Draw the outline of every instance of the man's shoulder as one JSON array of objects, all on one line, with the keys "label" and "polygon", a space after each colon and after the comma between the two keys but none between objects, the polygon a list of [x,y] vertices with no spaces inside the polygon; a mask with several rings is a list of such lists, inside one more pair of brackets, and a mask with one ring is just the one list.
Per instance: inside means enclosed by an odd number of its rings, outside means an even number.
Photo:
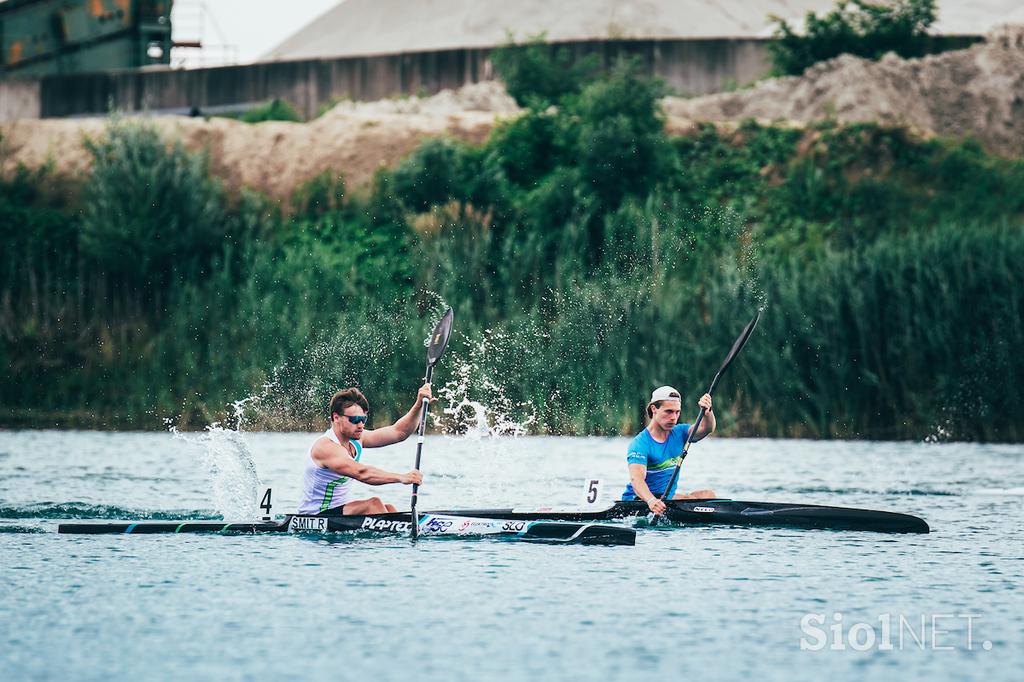
[{"label": "man's shoulder", "polygon": [[646,428],[632,438],[628,448],[630,452],[637,451],[642,451],[646,452],[649,448],[650,438]]},{"label": "man's shoulder", "polygon": [[[352,456],[352,450],[348,448],[326,435],[323,435],[316,440],[313,445],[310,453],[314,460],[318,460],[328,458],[339,453],[343,453]],[[361,445],[354,441],[349,441],[354,444],[354,448],[357,454],[361,452]]]}]

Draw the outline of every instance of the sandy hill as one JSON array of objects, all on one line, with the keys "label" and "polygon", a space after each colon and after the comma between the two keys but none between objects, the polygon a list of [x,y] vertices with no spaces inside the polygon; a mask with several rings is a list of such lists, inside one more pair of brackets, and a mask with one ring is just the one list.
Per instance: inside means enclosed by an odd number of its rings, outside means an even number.
[{"label": "sandy hill", "polygon": [[[696,120],[731,122],[752,118],[802,123],[831,117],[843,121],[879,121],[950,136],[973,135],[994,153],[1024,155],[1024,29],[1007,29],[968,49],[907,61],[891,55],[876,63],[846,55],[810,68],[803,76],[771,79],[746,90],[691,99],[667,98],[664,103],[669,131],[684,134]],[[391,100],[369,103],[342,103],[316,120],[306,123],[269,122],[252,125],[226,119],[151,118],[167,135],[182,139],[190,149],[210,149],[212,169],[233,188],[248,186],[285,200],[296,186],[326,169],[342,173],[350,187],[365,185],[379,166],[392,166],[428,136],[448,135],[474,142],[483,141],[497,121],[520,111],[498,82],[486,82],[420,99]],[[22,121],[0,125],[0,169],[9,172],[19,163],[34,168],[51,161],[59,172],[80,177],[91,159],[82,144],[84,136],[102,135],[106,121],[95,118]]]}]

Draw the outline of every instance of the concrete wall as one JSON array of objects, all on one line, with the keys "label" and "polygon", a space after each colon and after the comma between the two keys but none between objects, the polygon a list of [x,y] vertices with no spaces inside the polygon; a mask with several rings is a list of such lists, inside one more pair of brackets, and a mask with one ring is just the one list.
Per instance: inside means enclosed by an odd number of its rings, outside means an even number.
[{"label": "concrete wall", "polygon": [[[42,77],[37,82],[40,117],[56,117],[107,113],[112,107],[124,111],[163,111],[180,113],[281,98],[289,101],[308,118],[333,98],[348,98],[367,101],[406,94],[428,94],[495,77],[489,58],[490,49],[457,49],[431,52],[279,62],[193,70],[154,68],[105,73]],[[621,54],[639,57],[647,72],[662,77],[677,94],[696,95],[719,91],[731,84],[743,85],[763,77],[768,73],[767,39],[703,39],[699,40],[657,40],[587,41],[562,44],[578,58],[595,53],[608,66]],[[15,98],[8,82],[0,81],[0,121],[31,114],[31,107],[7,106],[7,100]],[[950,47],[957,39],[939,40],[935,48]],[[964,45],[975,39],[960,39]],[[20,89],[22,99],[30,96]]]},{"label": "concrete wall", "polygon": [[676,95],[698,95],[721,91],[730,84],[740,85],[753,82],[767,76],[770,66],[767,51],[768,40],[752,39],[704,39],[696,40],[602,41],[567,44],[569,48],[578,59],[590,54],[598,54],[604,66],[610,66],[620,56],[638,57],[648,73],[663,78]]},{"label": "concrete wall", "polygon": [[[45,76],[36,81],[40,106],[37,116],[54,117],[107,113],[111,107],[127,111],[201,109],[280,98],[288,100],[308,117],[333,98],[349,98],[366,101],[409,94],[428,94],[495,77],[487,49],[458,49],[432,52],[267,63],[193,70],[150,69],[63,76]],[[767,70],[763,40],[666,40],[662,41],[592,41],[564,44],[577,57],[596,52],[607,65],[619,54],[637,55],[650,73],[660,75],[679,93],[698,94],[716,91],[729,82],[750,82],[762,76]],[[10,81],[0,81],[0,120],[32,115],[26,108],[7,105],[14,95]],[[25,87],[18,85],[19,96],[24,98]]]},{"label": "concrete wall", "polygon": [[12,78],[0,81],[0,122],[11,121],[21,119],[36,119],[42,116],[40,96],[40,82],[35,79]]},{"label": "concrete wall", "polygon": [[333,98],[372,100],[404,94],[431,93],[487,78],[490,73],[485,67],[487,52],[478,50],[457,50],[443,52],[339,59],[280,62],[191,70],[150,69],[70,76],[50,76],[39,79],[43,117],[55,117],[107,112],[111,107],[125,111],[154,110],[182,110],[259,102],[277,98],[288,100],[307,116],[315,114],[320,106]]}]

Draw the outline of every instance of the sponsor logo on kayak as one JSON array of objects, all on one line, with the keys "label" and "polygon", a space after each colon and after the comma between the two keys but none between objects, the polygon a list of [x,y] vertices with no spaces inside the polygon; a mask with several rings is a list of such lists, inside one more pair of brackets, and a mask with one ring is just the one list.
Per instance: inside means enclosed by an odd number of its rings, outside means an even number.
[{"label": "sponsor logo on kayak", "polygon": [[289,526],[289,531],[294,532],[325,532],[327,529],[327,518],[296,516],[292,516]]},{"label": "sponsor logo on kayak", "polygon": [[501,521],[497,520],[468,518],[464,520],[454,532],[470,534],[474,533],[489,534],[499,532]]},{"label": "sponsor logo on kayak", "polygon": [[386,532],[409,532],[411,528],[411,523],[407,521],[396,520],[368,517],[363,520],[361,528],[367,530]]},{"label": "sponsor logo on kayak", "polygon": [[843,613],[835,612],[828,618],[824,613],[807,613],[800,619],[800,627],[802,634],[799,645],[801,651],[820,651],[827,648],[833,651],[844,651],[848,649],[861,652],[872,650],[887,651],[911,649],[941,651],[960,649],[990,651],[994,644],[987,639],[978,644],[976,633],[977,622],[983,620],[979,614],[938,614],[910,616],[888,613],[880,614],[874,622],[863,622],[845,623]]},{"label": "sponsor logo on kayak", "polygon": [[694,506],[692,511],[697,512],[710,513],[715,511],[715,507],[699,506]]},{"label": "sponsor logo on kayak", "polygon": [[485,533],[495,532],[497,528],[497,523],[491,520],[472,520],[466,530]]},{"label": "sponsor logo on kayak", "polygon": [[430,517],[421,524],[424,532],[437,533],[446,533],[453,525],[453,521],[435,517]]}]

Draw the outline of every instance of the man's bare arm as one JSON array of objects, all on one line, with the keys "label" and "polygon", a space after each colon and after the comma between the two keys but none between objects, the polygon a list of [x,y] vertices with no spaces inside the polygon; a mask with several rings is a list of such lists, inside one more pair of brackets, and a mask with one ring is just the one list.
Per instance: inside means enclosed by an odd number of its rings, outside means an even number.
[{"label": "man's bare arm", "polygon": [[404,441],[417,430],[424,396],[431,402],[437,400],[432,397],[430,384],[424,384],[418,391],[415,403],[406,414],[390,426],[372,430],[365,430],[360,440],[364,447],[372,448],[385,446]]},{"label": "man's bare arm", "polygon": [[349,477],[369,485],[382,485],[391,483],[418,484],[422,482],[422,476],[419,471],[414,470],[403,474],[394,473],[366,464],[356,461],[346,449],[338,444],[326,438],[322,438],[314,446],[312,456],[317,463],[341,475]]},{"label": "man's bare arm", "polygon": [[660,514],[666,510],[665,504],[656,496],[651,492],[645,481],[647,470],[646,465],[633,463],[629,465],[630,477],[634,492],[638,498],[646,502],[653,513]]}]

